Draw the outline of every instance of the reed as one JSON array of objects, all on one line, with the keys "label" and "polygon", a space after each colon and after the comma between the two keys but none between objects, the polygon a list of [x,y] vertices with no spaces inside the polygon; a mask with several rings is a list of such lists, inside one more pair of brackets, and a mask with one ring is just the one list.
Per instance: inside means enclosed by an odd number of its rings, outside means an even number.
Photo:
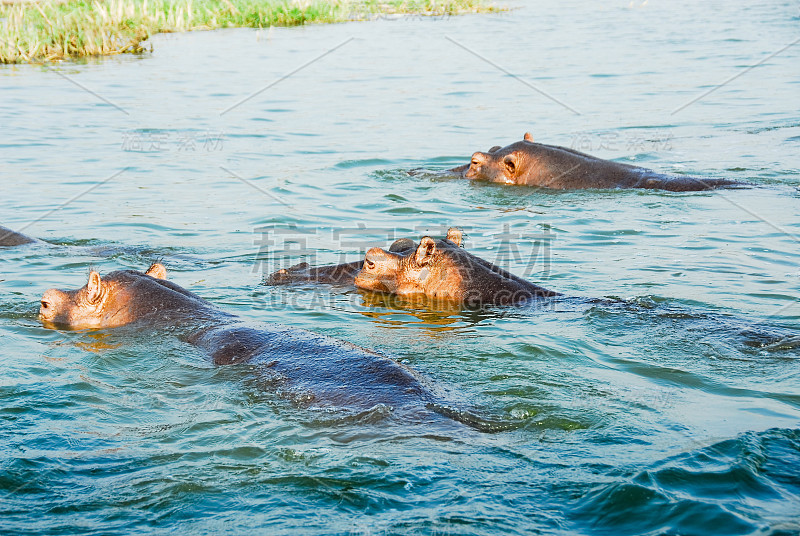
[{"label": "reed", "polygon": [[141,43],[156,33],[204,30],[231,27],[249,27],[258,28],[364,20],[387,14],[417,14],[423,16],[441,16],[474,12],[497,11],[495,7],[482,0],[171,0],[63,0],[21,1],[3,0],[10,3],[0,4],[0,63],[48,62],[84,56],[109,55],[144,51]]}]

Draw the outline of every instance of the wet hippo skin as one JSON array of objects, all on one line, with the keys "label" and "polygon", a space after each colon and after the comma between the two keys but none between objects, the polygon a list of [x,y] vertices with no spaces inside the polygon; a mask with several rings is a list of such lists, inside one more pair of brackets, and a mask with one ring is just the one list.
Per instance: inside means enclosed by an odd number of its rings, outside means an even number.
[{"label": "wet hippo skin", "polygon": [[535,143],[530,133],[526,133],[523,140],[504,147],[494,147],[488,151],[474,153],[470,163],[449,170],[467,179],[488,181],[502,184],[530,186],[554,189],[608,189],[625,188],[658,189],[678,192],[710,190],[718,188],[747,187],[753,185],[727,179],[666,175],[641,167],[605,160],[565,147]]},{"label": "wet hippo skin", "polygon": [[441,399],[434,395],[432,385],[411,369],[385,356],[343,341],[304,330],[272,325],[250,325],[176,284],[166,280],[166,269],[156,262],[145,273],[129,270],[112,272],[103,277],[92,270],[86,285],[78,290],[66,291],[50,289],[41,298],[40,319],[49,328],[84,329],[113,328],[127,325],[140,330],[168,329],[188,342],[206,351],[217,365],[248,363],[258,365],[258,369],[281,394],[301,404],[363,411],[382,405],[393,409],[393,414],[425,419],[442,416],[445,410],[431,410],[430,405],[440,404]]}]

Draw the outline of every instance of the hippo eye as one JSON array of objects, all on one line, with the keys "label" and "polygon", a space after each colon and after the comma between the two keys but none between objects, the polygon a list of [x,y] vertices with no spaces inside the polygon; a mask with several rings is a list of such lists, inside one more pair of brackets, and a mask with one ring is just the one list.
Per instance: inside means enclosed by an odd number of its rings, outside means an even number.
[{"label": "hippo eye", "polygon": [[375,268],[375,263],[372,261],[368,259],[365,259],[365,261],[367,268],[371,270]]},{"label": "hippo eye", "polygon": [[471,162],[472,165],[474,166],[478,166],[479,164],[479,163],[477,159],[473,159]]},{"label": "hippo eye", "polygon": [[42,300],[41,303],[41,308],[43,309],[47,309],[49,306],[49,302]]}]

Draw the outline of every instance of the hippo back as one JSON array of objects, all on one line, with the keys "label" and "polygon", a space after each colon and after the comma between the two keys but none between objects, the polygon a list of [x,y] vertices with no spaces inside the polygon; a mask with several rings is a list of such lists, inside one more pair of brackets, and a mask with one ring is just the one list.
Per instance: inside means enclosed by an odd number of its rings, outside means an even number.
[{"label": "hippo back", "polygon": [[4,247],[17,246],[37,242],[37,240],[2,226],[0,226],[0,247]]}]

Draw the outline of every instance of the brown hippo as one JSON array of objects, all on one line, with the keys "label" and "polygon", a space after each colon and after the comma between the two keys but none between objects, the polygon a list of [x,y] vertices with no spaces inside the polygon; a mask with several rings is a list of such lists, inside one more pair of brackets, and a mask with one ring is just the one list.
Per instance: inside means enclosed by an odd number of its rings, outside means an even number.
[{"label": "brown hippo", "polygon": [[484,180],[505,184],[532,186],[555,189],[604,189],[627,188],[658,189],[672,191],[697,191],[728,187],[746,187],[750,184],[724,179],[666,175],[644,168],[605,160],[571,149],[558,146],[535,143],[530,133],[526,133],[523,140],[501,148],[497,146],[486,152],[474,152],[470,164],[451,169],[467,179]]},{"label": "brown hippo", "polygon": [[167,270],[160,264],[153,264],[145,273],[129,270],[112,272],[103,277],[93,271],[84,287],[74,291],[47,290],[41,300],[40,317],[46,327],[60,327],[69,329],[108,328],[130,325],[140,329],[170,329],[188,342],[205,350],[217,365],[251,363],[275,385],[280,393],[301,404],[364,411],[380,405],[412,419],[426,419],[447,415],[477,427],[468,414],[448,409],[424,379],[411,369],[380,354],[339,340],[300,329],[276,326],[251,326],[174,283],[165,280]]},{"label": "brown hippo", "polygon": [[38,240],[27,236],[2,226],[0,226],[0,247],[16,246],[38,242]]},{"label": "brown hippo", "polygon": [[[320,283],[341,286],[353,286],[355,278],[362,268],[364,261],[360,260],[354,262],[316,267],[311,267],[306,261],[285,269],[281,269],[264,278],[263,285],[279,285],[303,283]],[[389,248],[389,252],[400,253],[415,249],[416,245],[411,238],[402,238],[392,243]]]},{"label": "brown hippo", "polygon": [[389,252],[374,247],[367,252],[362,269],[355,278],[355,286],[361,289],[390,293],[405,296],[426,296],[430,298],[472,306],[487,304],[502,305],[518,304],[536,298],[554,297],[561,294],[536,285],[470,253],[460,247],[461,235],[459,229],[451,228],[445,240],[436,240],[428,236],[422,238],[416,249],[401,253]]}]

